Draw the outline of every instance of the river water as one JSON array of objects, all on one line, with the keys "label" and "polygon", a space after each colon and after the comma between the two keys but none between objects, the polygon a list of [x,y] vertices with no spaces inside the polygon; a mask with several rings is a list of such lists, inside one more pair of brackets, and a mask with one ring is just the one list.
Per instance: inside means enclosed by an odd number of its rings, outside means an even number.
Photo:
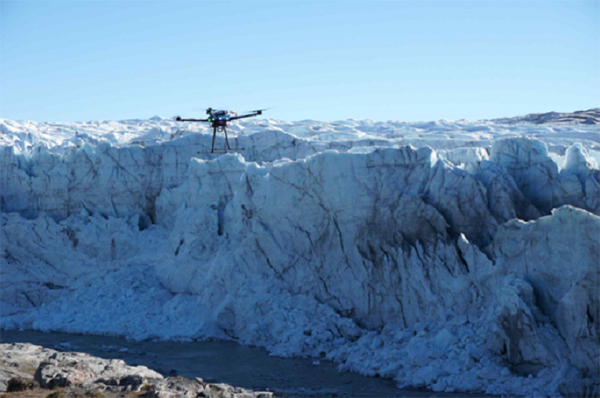
[{"label": "river water", "polygon": [[355,373],[339,373],[335,364],[328,361],[302,358],[282,358],[270,356],[263,350],[238,344],[232,341],[176,342],[131,341],[118,337],[48,333],[32,331],[0,331],[0,343],[25,342],[65,351],[85,352],[98,357],[109,359],[122,359],[130,365],[144,365],[166,376],[200,377],[208,382],[228,384],[254,390],[275,392],[276,397],[458,397],[456,394],[439,393],[399,389],[393,380],[387,379],[365,377]]}]

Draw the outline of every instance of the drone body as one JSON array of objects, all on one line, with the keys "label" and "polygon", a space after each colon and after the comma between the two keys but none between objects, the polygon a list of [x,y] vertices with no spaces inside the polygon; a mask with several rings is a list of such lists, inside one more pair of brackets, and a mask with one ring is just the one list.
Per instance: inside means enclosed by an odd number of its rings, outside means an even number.
[{"label": "drone body", "polygon": [[[213,128],[213,136],[211,152],[210,153],[215,153],[215,142],[217,131],[224,133],[226,141],[227,148],[217,148],[218,153],[225,153],[228,151],[233,151],[242,150],[245,148],[231,148],[228,140],[227,133],[228,121],[261,115],[263,110],[259,110],[253,111],[247,114],[238,116],[236,112],[224,110],[216,110],[209,107],[205,112],[210,116],[206,119],[182,119],[179,115],[176,119],[177,121],[198,122],[209,122]],[[208,153],[210,152],[198,152],[201,153]]]}]

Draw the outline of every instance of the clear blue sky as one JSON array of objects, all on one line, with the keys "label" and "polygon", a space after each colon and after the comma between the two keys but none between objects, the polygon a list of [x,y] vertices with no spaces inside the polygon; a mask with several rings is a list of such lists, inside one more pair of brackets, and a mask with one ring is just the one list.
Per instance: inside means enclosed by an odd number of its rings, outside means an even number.
[{"label": "clear blue sky", "polygon": [[385,2],[381,1],[163,2],[83,2],[0,2],[0,118],[46,121],[77,121],[201,115],[208,106],[244,111],[260,107],[275,106],[265,116],[285,120],[315,119],[320,120],[359,119],[392,120],[480,119],[549,111],[570,111],[600,106],[600,1],[403,1]]}]

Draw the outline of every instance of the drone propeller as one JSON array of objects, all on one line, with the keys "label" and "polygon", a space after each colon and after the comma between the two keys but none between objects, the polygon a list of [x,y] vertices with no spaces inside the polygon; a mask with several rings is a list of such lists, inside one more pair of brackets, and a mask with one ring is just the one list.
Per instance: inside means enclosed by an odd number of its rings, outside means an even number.
[{"label": "drone propeller", "polygon": [[262,114],[262,111],[270,110],[276,108],[274,107],[269,107],[267,108],[259,109],[255,110],[245,111],[244,112],[240,112],[240,114],[253,113],[255,112],[259,114]]}]

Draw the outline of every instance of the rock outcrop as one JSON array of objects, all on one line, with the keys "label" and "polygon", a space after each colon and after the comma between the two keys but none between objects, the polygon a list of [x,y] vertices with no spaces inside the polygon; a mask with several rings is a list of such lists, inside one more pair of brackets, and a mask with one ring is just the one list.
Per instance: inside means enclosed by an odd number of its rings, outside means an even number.
[{"label": "rock outcrop", "polygon": [[[198,397],[215,398],[270,398],[274,395],[269,392],[255,392],[224,384],[208,384],[198,377],[192,380],[181,377],[171,377],[165,378],[160,374],[143,366],[128,366],[123,360],[110,360],[98,358],[83,353],[61,352],[29,344],[17,343],[13,344],[0,344],[0,392],[40,388],[50,390],[61,389],[62,396],[67,396],[86,393],[97,393],[93,396],[115,397],[124,395],[121,393],[135,392],[137,397],[169,398],[194,398]],[[17,382],[22,388],[14,389]]]}]

